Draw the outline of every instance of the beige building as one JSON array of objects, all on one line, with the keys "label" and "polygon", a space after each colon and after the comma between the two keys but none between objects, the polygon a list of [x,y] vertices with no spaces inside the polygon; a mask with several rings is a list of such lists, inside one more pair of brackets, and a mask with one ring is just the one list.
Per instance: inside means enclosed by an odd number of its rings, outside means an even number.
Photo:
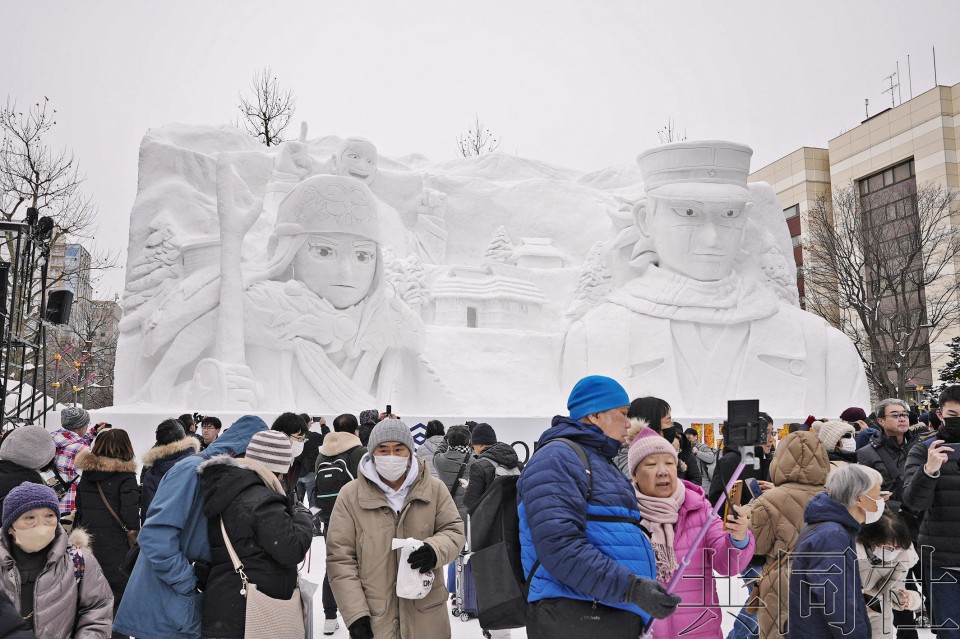
[{"label": "beige building", "polygon": [[[876,114],[852,129],[829,141],[827,148],[803,147],[751,174],[750,181],[765,181],[772,185],[780,200],[794,241],[794,253],[798,268],[798,285],[802,303],[804,294],[803,269],[803,245],[808,229],[808,214],[820,196],[830,194],[832,190],[852,186],[858,188],[864,203],[871,194],[904,185],[931,183],[953,189],[960,189],[960,166],[957,155],[957,145],[960,138],[960,83],[951,87],[938,86],[910,100]],[[936,382],[936,374],[946,361],[946,343],[960,334],[960,326],[952,326],[929,345],[930,365],[916,377],[914,386]],[[960,294],[960,264],[955,264],[945,283],[947,293]],[[960,227],[960,210],[955,208],[952,215],[953,224]],[[941,291],[927,291],[928,297]]]}]

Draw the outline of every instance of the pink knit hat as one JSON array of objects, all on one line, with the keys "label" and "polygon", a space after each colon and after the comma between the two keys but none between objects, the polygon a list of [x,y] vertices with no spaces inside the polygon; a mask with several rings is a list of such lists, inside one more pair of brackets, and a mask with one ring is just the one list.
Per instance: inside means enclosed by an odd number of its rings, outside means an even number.
[{"label": "pink knit hat", "polygon": [[660,434],[648,427],[643,427],[631,444],[628,451],[628,466],[631,478],[633,476],[636,468],[644,458],[652,454],[665,453],[671,454],[676,461],[677,453],[672,444],[669,442]]}]

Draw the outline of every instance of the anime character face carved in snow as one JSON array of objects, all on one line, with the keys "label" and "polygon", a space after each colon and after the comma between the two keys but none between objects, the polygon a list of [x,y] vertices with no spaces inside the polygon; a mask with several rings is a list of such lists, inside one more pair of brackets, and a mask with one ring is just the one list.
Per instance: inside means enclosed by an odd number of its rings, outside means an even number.
[{"label": "anime character face carved in snow", "polygon": [[356,305],[369,293],[376,273],[378,247],[375,242],[354,234],[325,233],[321,234],[311,234],[293,260],[294,278],[302,282],[312,291],[332,304],[338,310]]},{"label": "anime character face carved in snow", "polygon": [[334,156],[334,164],[338,175],[352,177],[369,184],[376,178],[378,167],[378,153],[376,147],[368,139],[357,137],[353,137],[345,139]]}]

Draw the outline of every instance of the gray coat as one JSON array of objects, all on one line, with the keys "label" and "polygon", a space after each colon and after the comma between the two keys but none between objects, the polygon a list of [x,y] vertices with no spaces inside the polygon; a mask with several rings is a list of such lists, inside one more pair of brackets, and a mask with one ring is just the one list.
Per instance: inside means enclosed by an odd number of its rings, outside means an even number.
[{"label": "gray coat", "polygon": [[[438,477],[446,486],[448,490],[452,488],[466,456],[466,464],[461,477],[464,481],[470,478],[470,466],[476,461],[472,451],[465,453],[455,449],[450,448],[436,455],[433,459]],[[457,486],[453,494],[455,504],[465,525],[467,521],[467,510],[463,503],[463,499],[466,489],[461,482],[456,482]]]},{"label": "gray coat", "polygon": [[[81,529],[76,529],[69,535],[69,545],[80,548],[84,559],[84,572],[78,586],[75,576],[73,558],[68,552],[68,535],[60,526],[48,553],[47,564],[37,580],[35,591],[33,626],[37,639],[110,639],[112,630],[113,598],[111,588],[89,546],[89,536]],[[20,580],[10,548],[12,541],[6,532],[0,535],[0,586],[19,609],[20,599]]]},{"label": "gray coat", "polygon": [[446,441],[443,435],[435,435],[426,440],[416,451],[416,456],[425,461],[430,472],[434,477],[438,477],[437,471],[433,464],[434,457],[440,445]]}]

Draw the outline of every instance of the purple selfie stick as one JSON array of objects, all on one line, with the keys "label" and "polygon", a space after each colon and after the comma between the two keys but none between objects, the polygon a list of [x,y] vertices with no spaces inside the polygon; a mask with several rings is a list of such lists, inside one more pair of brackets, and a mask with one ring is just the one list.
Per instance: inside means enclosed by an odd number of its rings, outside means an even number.
[{"label": "purple selfie stick", "polygon": [[[692,560],[694,553],[697,551],[711,524],[714,516],[717,516],[735,482],[738,480],[745,467],[745,462],[741,460],[728,483],[725,490],[711,510],[711,516],[707,518],[690,548],[679,564],[667,586],[667,591],[672,594],[674,590],[679,583],[685,570]],[[652,617],[641,635],[642,639],[651,639],[653,627],[656,620]]]}]

